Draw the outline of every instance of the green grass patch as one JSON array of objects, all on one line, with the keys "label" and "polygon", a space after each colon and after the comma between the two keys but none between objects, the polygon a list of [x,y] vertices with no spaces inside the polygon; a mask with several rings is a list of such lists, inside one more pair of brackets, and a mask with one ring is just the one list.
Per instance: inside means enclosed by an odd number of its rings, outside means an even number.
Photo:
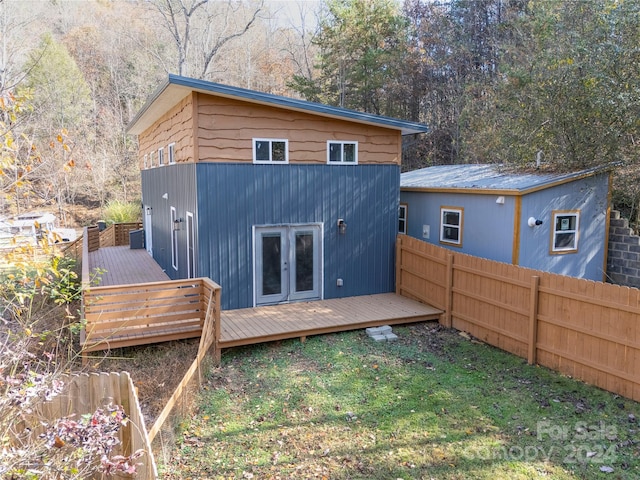
[{"label": "green grass patch", "polygon": [[430,324],[393,328],[400,340],[389,343],[375,343],[361,331],[313,337],[304,344],[296,340],[235,349],[224,352],[222,365],[213,371],[198,401],[198,412],[184,425],[172,460],[161,466],[164,478],[257,478],[396,479],[600,479],[631,479],[640,477],[640,437],[636,418],[640,418],[640,404],[539,367],[527,365],[524,360]]}]

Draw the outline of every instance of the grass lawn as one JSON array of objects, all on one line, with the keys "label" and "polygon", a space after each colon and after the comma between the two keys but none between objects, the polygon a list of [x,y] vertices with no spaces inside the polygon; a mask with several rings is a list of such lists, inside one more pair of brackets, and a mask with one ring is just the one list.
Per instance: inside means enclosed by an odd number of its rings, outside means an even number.
[{"label": "grass lawn", "polygon": [[182,423],[177,445],[170,458],[159,466],[164,478],[227,478],[281,479],[304,478],[348,479],[631,479],[640,478],[640,404],[535,366],[528,366],[524,360],[430,323],[394,328],[398,341],[378,344],[361,331],[312,337],[305,343],[295,340],[224,351],[222,365],[212,371],[198,399],[196,413]]}]

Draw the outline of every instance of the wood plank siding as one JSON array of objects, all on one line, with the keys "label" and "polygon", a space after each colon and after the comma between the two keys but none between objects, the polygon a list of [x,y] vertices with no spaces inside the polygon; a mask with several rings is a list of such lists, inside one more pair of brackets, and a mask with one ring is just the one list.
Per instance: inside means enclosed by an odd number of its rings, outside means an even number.
[{"label": "wood plank siding", "polygon": [[193,99],[192,95],[188,95],[159,119],[152,127],[139,136],[138,160],[140,169],[144,167],[144,156],[153,152],[154,160],[154,167],[158,167],[158,161],[157,152],[159,148],[165,148],[165,166],[168,162],[167,146],[171,143],[175,144],[175,162],[194,162],[194,146]]},{"label": "wood plank siding", "polygon": [[358,141],[358,164],[400,164],[401,156],[401,132],[375,126],[359,124],[295,111],[284,111],[278,108],[214,96],[198,94],[198,134],[199,161],[208,162],[245,162],[252,163],[252,138],[289,139],[289,163],[327,163],[327,140]]},{"label": "wood plank siding", "polygon": [[442,312],[438,309],[392,293],[317,301],[294,303],[226,311],[221,313],[221,336],[219,342],[221,348],[260,343],[271,341],[366,328],[383,325],[394,325],[437,320]]}]

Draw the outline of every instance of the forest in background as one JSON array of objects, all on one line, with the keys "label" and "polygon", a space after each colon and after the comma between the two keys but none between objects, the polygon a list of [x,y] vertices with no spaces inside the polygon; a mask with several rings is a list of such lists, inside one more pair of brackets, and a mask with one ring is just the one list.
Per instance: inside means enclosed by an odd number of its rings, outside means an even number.
[{"label": "forest in background", "polygon": [[404,0],[248,1],[158,0],[0,1],[0,95],[5,132],[0,163],[0,216],[36,209],[52,210],[69,227],[98,221],[108,201],[139,202],[140,192],[135,139],[125,134],[128,123],[169,72],[429,124],[429,134],[404,139],[404,170],[439,164],[470,163],[497,163],[509,168],[533,170],[539,158],[544,171],[565,171],[615,163],[614,205],[637,223],[640,192],[637,139],[640,126],[640,2],[624,0]]}]

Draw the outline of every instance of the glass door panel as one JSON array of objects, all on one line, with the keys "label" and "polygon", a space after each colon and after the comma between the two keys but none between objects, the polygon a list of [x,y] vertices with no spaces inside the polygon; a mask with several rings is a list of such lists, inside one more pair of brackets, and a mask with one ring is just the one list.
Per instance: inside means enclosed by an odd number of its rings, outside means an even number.
[{"label": "glass door panel", "polygon": [[278,303],[294,300],[313,299],[320,298],[321,269],[320,226],[256,227],[255,259],[256,299],[256,305]]}]

